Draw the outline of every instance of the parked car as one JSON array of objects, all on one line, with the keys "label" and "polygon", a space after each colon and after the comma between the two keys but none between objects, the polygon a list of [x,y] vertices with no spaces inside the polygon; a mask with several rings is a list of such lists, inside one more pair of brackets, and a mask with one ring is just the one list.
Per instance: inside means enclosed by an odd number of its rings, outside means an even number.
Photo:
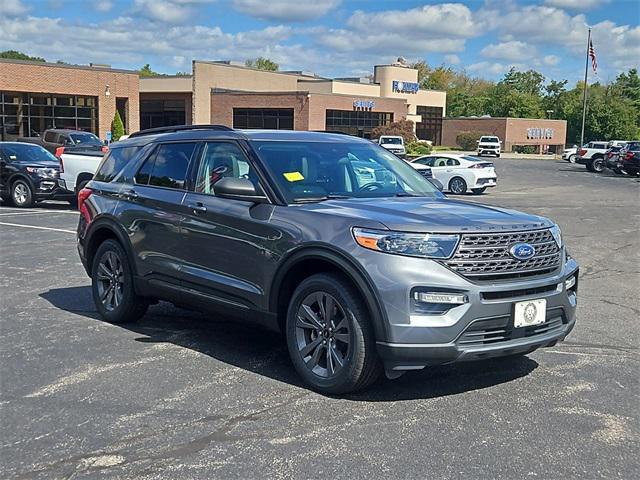
[{"label": "parked car", "polygon": [[431,167],[417,163],[412,163],[409,161],[414,169],[424,177],[428,179],[439,191],[444,191],[444,186],[438,179],[434,178]]},{"label": "parked car", "polygon": [[562,153],[561,158],[571,163],[575,163],[578,151],[578,148],[575,144],[574,146],[569,148],[565,148]]},{"label": "parked car", "polygon": [[601,173],[606,166],[606,155],[610,147],[622,145],[626,142],[617,140],[615,141],[606,142],[600,141],[593,141],[588,143],[581,148],[576,159],[576,163],[579,164],[585,165],[588,170],[595,173]]},{"label": "parked car", "polygon": [[434,178],[440,181],[443,186],[444,190],[456,194],[464,194],[469,190],[475,194],[483,194],[488,187],[495,187],[497,184],[497,177],[493,163],[481,160],[475,157],[452,154],[430,154],[410,160],[410,164],[415,168],[419,168],[419,165],[430,167]]},{"label": "parked car", "polygon": [[86,152],[71,153],[65,152],[59,157],[60,177],[65,183],[67,189],[77,194],[93,177],[99,165],[103,159],[104,155],[101,151],[88,151]]},{"label": "parked car", "polygon": [[[403,161],[371,142],[350,136],[297,131],[233,130],[222,126],[204,128],[198,125],[155,129],[138,133],[112,147],[92,181],[79,194],[78,252],[91,281],[94,301],[102,318],[114,323],[133,321],[144,315],[149,304],[159,299],[245,321],[252,320],[283,332],[294,367],[309,386],[326,394],[338,394],[365,388],[384,370],[389,378],[430,365],[526,354],[564,339],[575,325],[579,265],[566,253],[559,227],[544,217],[445,198],[430,182]],[[377,180],[356,187],[353,162],[374,162],[386,173]]]},{"label": "parked car", "polygon": [[640,141],[632,141],[627,143],[623,150],[621,150],[620,155],[622,158],[621,170],[631,175],[640,175]]},{"label": "parked car", "polygon": [[477,155],[480,156],[487,154],[488,155],[494,155],[500,158],[501,152],[502,141],[496,136],[480,136],[482,137],[478,140]]},{"label": "parked car", "polygon": [[606,151],[605,156],[605,166],[613,171],[618,174],[622,174],[621,168],[621,164],[620,151],[624,148],[624,144],[620,145],[613,145]]},{"label": "parked car", "polygon": [[379,137],[378,142],[379,145],[400,157],[403,157],[406,153],[404,138],[401,136],[384,135]]},{"label": "parked car", "polygon": [[67,191],[64,181],[59,179],[59,167],[58,160],[49,152],[42,147],[38,145],[15,142],[0,142],[0,196],[4,202],[9,202],[18,207],[31,207],[38,201],[51,199],[72,201],[74,198],[73,194]]},{"label": "parked car", "polygon": [[19,142],[32,143],[37,144],[45,148],[59,158],[63,152],[98,151],[106,152],[108,149],[98,137],[92,133],[82,131],[67,129],[49,129],[44,131],[42,137],[21,137],[16,140]]}]

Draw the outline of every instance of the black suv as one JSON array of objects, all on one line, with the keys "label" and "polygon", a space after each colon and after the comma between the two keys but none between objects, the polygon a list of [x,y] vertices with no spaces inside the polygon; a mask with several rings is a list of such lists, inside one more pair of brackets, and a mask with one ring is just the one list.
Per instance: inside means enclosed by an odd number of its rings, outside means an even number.
[{"label": "black suv", "polygon": [[114,323],[136,320],[158,299],[186,307],[254,321],[283,332],[294,367],[311,387],[326,393],[343,393],[368,386],[384,368],[389,378],[430,365],[529,353],[564,339],[574,326],[578,281],[578,265],[565,251],[559,227],[546,218],[446,198],[433,184],[405,162],[373,142],[345,135],[288,131],[236,131],[220,126],[185,126],[143,131],[113,145],[90,184],[79,192],[78,250],[91,279],[93,296],[100,315]]}]

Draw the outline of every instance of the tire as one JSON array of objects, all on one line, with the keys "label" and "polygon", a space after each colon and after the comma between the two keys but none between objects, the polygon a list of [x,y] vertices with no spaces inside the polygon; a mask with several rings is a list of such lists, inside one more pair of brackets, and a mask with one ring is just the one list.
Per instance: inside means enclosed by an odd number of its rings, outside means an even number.
[{"label": "tire", "polygon": [[[369,314],[359,293],[345,278],[335,274],[316,274],[304,280],[294,292],[287,311],[286,328],[286,340],[292,362],[297,372],[312,389],[324,394],[342,394],[361,390],[372,384],[379,376],[382,370],[380,361],[377,354],[373,329],[368,320]],[[334,305],[329,307],[334,314],[327,323],[322,312],[327,309],[327,305]]]},{"label": "tire", "polygon": [[596,157],[591,163],[591,171],[595,173],[601,173],[604,171],[605,167],[605,161],[603,157]]},{"label": "tire", "polygon": [[19,179],[12,183],[11,190],[11,200],[14,206],[21,208],[28,208],[33,206],[35,202],[34,201],[33,193],[31,187],[27,181]]},{"label": "tire", "polygon": [[472,189],[473,194],[478,195],[483,194],[486,190],[487,187],[483,187],[479,188],[476,188]]},{"label": "tire", "polygon": [[498,152],[495,156],[497,157],[495,158],[500,158],[501,156],[500,152],[499,154]]},{"label": "tire", "polygon": [[449,183],[448,187],[450,192],[456,194],[461,195],[466,193],[467,189],[467,184],[465,180],[461,177],[457,176],[452,178]]},{"label": "tire", "polygon": [[576,163],[576,154],[573,154],[568,157],[568,162],[574,164]]},{"label": "tire", "polygon": [[[146,313],[149,305],[146,299],[137,295],[134,290],[132,270],[125,252],[121,245],[113,239],[107,239],[99,246],[94,257],[91,272],[93,298],[97,309],[101,316],[110,323],[119,324],[136,321]],[[108,293],[110,289],[112,293]]]}]

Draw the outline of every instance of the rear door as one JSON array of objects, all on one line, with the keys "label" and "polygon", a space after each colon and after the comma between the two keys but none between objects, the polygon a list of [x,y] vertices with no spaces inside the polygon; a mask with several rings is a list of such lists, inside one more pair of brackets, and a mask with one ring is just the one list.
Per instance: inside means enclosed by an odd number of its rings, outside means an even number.
[{"label": "rear door", "polygon": [[121,203],[118,208],[121,221],[128,231],[135,254],[138,272],[149,280],[160,285],[167,284],[179,285],[181,268],[184,261],[183,252],[184,239],[179,226],[184,219],[182,201],[186,193],[186,180],[190,162],[199,146],[198,142],[176,142],[160,144],[148,155],[135,174],[132,184],[125,184],[120,192]]},{"label": "rear door", "polygon": [[264,292],[266,263],[275,261],[268,246],[280,237],[278,230],[270,225],[269,220],[274,207],[268,204],[216,197],[215,186],[222,177],[249,178],[257,187],[260,183],[255,168],[239,144],[234,141],[211,141],[204,144],[195,173],[194,189],[186,194],[183,202],[186,207],[185,220],[181,226],[188,241],[183,250],[186,260],[184,267],[185,287],[197,291],[212,302],[242,309],[263,309],[267,307]]},{"label": "rear door", "polygon": [[448,164],[449,158],[440,156],[435,156],[433,163],[432,171],[434,178],[438,179],[444,186],[445,189],[448,189],[448,185],[449,181],[453,176],[452,167]]}]

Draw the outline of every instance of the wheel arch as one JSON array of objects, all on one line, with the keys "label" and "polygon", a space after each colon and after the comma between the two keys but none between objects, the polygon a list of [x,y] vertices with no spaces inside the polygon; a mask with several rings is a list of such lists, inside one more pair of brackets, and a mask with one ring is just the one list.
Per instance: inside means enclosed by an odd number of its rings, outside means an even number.
[{"label": "wheel arch", "polygon": [[380,297],[372,281],[364,269],[342,252],[327,246],[313,246],[303,248],[291,253],[281,264],[274,276],[269,293],[269,311],[275,314],[281,332],[285,331],[284,327],[288,305],[288,300],[300,281],[316,273],[333,272],[343,275],[356,289],[361,295],[371,318],[371,322],[377,339],[386,339],[386,314],[380,302]]},{"label": "wheel arch", "polygon": [[107,239],[113,239],[119,242],[126,253],[133,275],[137,274],[136,262],[132,247],[128,238],[122,227],[118,225],[116,221],[108,217],[101,217],[93,221],[89,230],[84,240],[84,248],[86,264],[89,275],[91,275],[91,270],[93,263],[95,254],[100,245]]},{"label": "wheel arch", "polygon": [[77,176],[75,180],[75,187],[76,195],[79,191],[80,184],[85,181],[90,181],[93,177],[95,175],[89,172],[82,172],[77,175]]}]

